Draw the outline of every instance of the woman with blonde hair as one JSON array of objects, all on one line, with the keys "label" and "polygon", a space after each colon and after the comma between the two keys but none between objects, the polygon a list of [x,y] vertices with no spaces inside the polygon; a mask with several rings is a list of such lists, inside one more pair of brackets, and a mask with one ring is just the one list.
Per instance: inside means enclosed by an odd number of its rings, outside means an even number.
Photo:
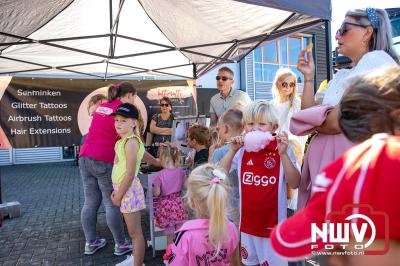
[{"label": "woman with blonde hair", "polygon": [[189,176],[187,183],[187,195],[189,207],[193,210],[197,219],[192,220],[185,222],[181,228],[177,231],[169,261],[169,265],[198,265],[198,260],[203,261],[204,265],[230,265],[235,258],[238,258],[238,232],[234,224],[227,219],[227,206],[229,198],[229,187],[227,183],[227,176],[223,169],[219,168],[210,164],[205,164],[194,169]]},{"label": "woman with blonde hair", "polygon": [[306,49],[302,50],[299,56],[297,69],[304,75],[304,87],[301,105],[303,109],[310,109],[306,112],[308,117],[322,117],[322,123],[316,124],[312,130],[317,133],[313,138],[310,143],[303,163],[301,181],[299,189],[299,196],[298,209],[304,208],[311,194],[311,188],[317,175],[325,165],[338,158],[349,148],[354,145],[343,134],[338,122],[339,104],[352,78],[372,72],[383,67],[396,66],[400,62],[393,50],[390,21],[385,10],[376,8],[365,8],[348,11],[342,24],[335,35],[338,45],[338,52],[352,60],[352,69],[341,69],[329,82],[323,96],[322,103],[314,98],[314,83],[315,67],[312,51],[307,51],[308,59],[306,59]]},{"label": "woman with blonde hair", "polygon": [[[291,133],[289,129],[290,120],[293,114],[301,110],[301,102],[297,94],[297,78],[295,73],[288,68],[280,68],[276,73],[272,88],[273,96],[273,102],[276,108],[279,119],[278,131],[280,132],[285,131],[288,135],[289,142],[296,155],[296,161],[301,165],[303,157],[305,145],[308,136],[297,136]],[[288,216],[291,216],[297,209],[298,189],[293,189],[287,186],[287,198]]]},{"label": "woman with blonde hair", "polygon": [[276,73],[274,81],[272,86],[273,100],[275,106],[279,117],[278,127],[278,131],[284,131],[288,133],[290,139],[296,139],[303,146],[302,151],[304,150],[304,145],[306,141],[307,137],[301,137],[293,135],[289,130],[290,119],[293,114],[301,110],[301,102],[297,94],[297,87],[298,87],[296,74],[288,68],[280,68]]}]

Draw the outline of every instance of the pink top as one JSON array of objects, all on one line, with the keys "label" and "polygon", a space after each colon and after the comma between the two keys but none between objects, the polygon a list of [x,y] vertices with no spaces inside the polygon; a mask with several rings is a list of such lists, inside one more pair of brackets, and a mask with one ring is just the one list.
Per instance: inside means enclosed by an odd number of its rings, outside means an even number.
[{"label": "pink top", "polygon": [[93,116],[93,119],[90,126],[88,134],[83,145],[81,149],[80,156],[84,156],[108,163],[113,163],[115,154],[114,148],[115,144],[119,137],[115,129],[114,122],[114,117],[109,115],[116,110],[118,106],[123,103],[118,98],[110,103],[109,102],[103,103],[97,108]]},{"label": "pink top", "polygon": [[235,226],[232,222],[227,221],[228,231],[228,237],[224,242],[218,254],[215,257],[216,249],[212,244],[208,242],[208,235],[209,219],[196,219],[185,222],[182,226],[176,233],[172,250],[168,265],[174,265],[178,266],[187,265],[211,265],[215,266],[230,265],[230,261],[235,250],[238,245],[238,232]]},{"label": "pink top", "polygon": [[154,178],[153,182],[153,186],[158,187],[160,187],[160,192],[161,190],[160,196],[165,196],[173,193],[180,192],[181,192],[185,179],[185,173],[183,169],[181,168],[168,168],[162,170],[158,172]]}]

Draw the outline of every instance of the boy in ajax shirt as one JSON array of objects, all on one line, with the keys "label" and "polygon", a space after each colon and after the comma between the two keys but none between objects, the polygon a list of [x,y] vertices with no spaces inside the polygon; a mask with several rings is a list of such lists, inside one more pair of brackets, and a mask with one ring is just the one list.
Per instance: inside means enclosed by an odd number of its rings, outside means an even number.
[{"label": "boy in ajax shirt", "polygon": [[[232,147],[219,163],[226,170],[237,170],[239,174],[241,201],[240,233],[241,237],[241,254],[243,265],[261,265],[278,266],[288,264],[272,250],[269,237],[272,229],[276,224],[286,218],[286,182],[293,188],[298,187],[300,180],[300,173],[293,153],[288,146],[288,140],[286,132],[275,136],[265,147],[261,147],[256,151],[251,152],[242,147],[244,143],[244,135],[231,138]],[[246,134],[257,131],[263,136],[266,132],[273,133],[278,127],[278,118],[274,106],[267,101],[259,100],[247,106],[244,112],[244,125]]]}]

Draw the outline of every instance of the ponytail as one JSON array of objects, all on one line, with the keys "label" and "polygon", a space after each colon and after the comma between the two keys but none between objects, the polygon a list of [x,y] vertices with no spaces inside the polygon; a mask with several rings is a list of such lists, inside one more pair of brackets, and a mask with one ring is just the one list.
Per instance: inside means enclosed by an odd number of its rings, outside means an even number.
[{"label": "ponytail", "polygon": [[122,97],[129,93],[131,93],[134,95],[138,94],[137,93],[137,91],[131,83],[127,82],[123,82],[119,84],[111,84],[108,89],[108,102],[111,102],[118,98]]},{"label": "ponytail", "polygon": [[182,162],[181,158],[181,154],[179,150],[176,146],[171,146],[171,152],[173,163],[175,167],[180,167]]},{"label": "ponytail", "polygon": [[221,184],[219,179],[216,178],[211,181],[210,187],[211,186],[207,199],[207,207],[209,211],[209,239],[217,248],[219,250],[226,235],[227,235],[226,216],[226,205],[228,197],[227,192]]},{"label": "ponytail", "polygon": [[137,120],[137,125],[134,131],[135,134],[140,137],[144,132],[144,121],[142,116],[140,112],[139,111],[139,116]]},{"label": "ponytail", "polygon": [[223,169],[222,169],[210,164],[204,164],[194,169],[189,176],[187,183],[187,192],[186,197],[190,198],[194,203],[196,216],[200,218],[209,218],[209,240],[217,249],[217,255],[223,243],[228,237],[227,230],[227,206],[229,191],[229,186],[227,183],[227,176]]},{"label": "ponytail", "polygon": [[165,168],[170,167],[177,167],[181,166],[181,154],[178,148],[173,144],[169,142],[161,143],[161,144],[159,148],[159,157],[161,162],[161,166]]}]

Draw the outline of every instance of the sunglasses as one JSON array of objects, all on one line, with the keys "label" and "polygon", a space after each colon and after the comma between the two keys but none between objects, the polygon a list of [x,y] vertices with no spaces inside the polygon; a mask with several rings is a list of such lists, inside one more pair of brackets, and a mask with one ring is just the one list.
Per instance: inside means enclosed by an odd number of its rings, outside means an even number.
[{"label": "sunglasses", "polygon": [[170,105],[168,104],[160,104],[161,107],[168,107]]},{"label": "sunglasses", "polygon": [[368,27],[370,25],[364,25],[353,23],[348,22],[344,22],[341,26],[337,31],[336,34],[340,36],[344,36],[349,30],[348,24],[349,25],[356,26],[364,28]]},{"label": "sunglasses", "polygon": [[288,84],[287,82],[283,82],[281,83],[282,87],[287,88],[289,86],[291,88],[293,88],[297,85],[293,82],[291,82]]},{"label": "sunglasses", "polygon": [[222,80],[223,81],[232,80],[232,78],[224,76],[216,76],[216,79],[217,81]]}]

